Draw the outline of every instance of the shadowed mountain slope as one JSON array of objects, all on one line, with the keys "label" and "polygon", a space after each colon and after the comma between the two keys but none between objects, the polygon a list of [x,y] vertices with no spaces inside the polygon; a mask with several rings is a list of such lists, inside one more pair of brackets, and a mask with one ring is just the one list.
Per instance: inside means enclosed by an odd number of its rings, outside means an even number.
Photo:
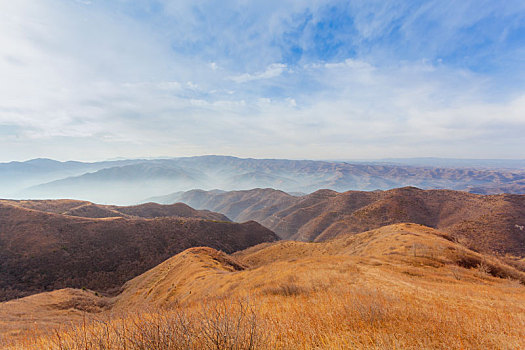
[{"label": "shadowed mountain slope", "polygon": [[100,291],[114,292],[126,281],[179,252],[190,247],[204,245],[231,252],[266,241],[272,241],[278,239],[274,233],[253,221],[242,224],[189,218],[172,218],[168,217],[151,219],[117,217],[97,219],[76,217],[28,209],[0,202],[0,299],[8,299],[33,293],[67,287],[84,287]]},{"label": "shadowed mountain slope", "polygon": [[525,256],[525,232],[522,228],[525,224],[525,195],[477,195],[459,191],[441,190],[422,190],[411,187],[372,192],[352,191],[341,193],[329,190],[320,190],[302,197],[294,197],[283,192],[270,189],[257,189],[246,191],[218,192],[192,191],[172,195],[165,198],[184,202],[194,207],[221,212],[233,220],[254,220],[271,229],[283,238],[304,241],[322,241],[344,233],[357,233],[395,223],[412,222],[440,229],[450,234],[456,239],[475,248],[488,252],[509,253],[519,256]]},{"label": "shadowed mountain slope", "polygon": [[210,191],[194,190],[174,193],[166,196],[150,198],[149,200],[164,204],[179,202],[185,203],[196,208],[214,208],[213,211],[222,213],[236,222],[240,222],[248,220],[263,221],[273,214],[291,206],[296,203],[298,198],[279,190],[258,188],[256,189],[241,191],[232,191],[228,192],[215,190]]},{"label": "shadowed mountain slope", "polygon": [[225,215],[206,210],[197,210],[183,203],[176,203],[169,205],[162,205],[155,203],[146,203],[141,205],[122,207],[112,206],[113,210],[127,215],[145,218],[166,217],[176,217],[197,218],[209,220],[224,221],[230,221]]}]

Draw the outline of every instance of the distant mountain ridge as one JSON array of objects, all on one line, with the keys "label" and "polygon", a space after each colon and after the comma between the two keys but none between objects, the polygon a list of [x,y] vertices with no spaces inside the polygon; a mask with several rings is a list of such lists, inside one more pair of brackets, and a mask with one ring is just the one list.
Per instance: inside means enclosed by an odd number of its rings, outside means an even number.
[{"label": "distant mountain ridge", "polygon": [[525,195],[481,195],[449,190],[423,190],[412,187],[406,187],[385,191],[349,191],[341,193],[330,190],[320,190],[308,195],[296,197],[281,191],[270,189],[256,189],[245,191],[220,192],[196,190],[176,193],[163,197],[152,199],[161,203],[182,202],[196,208],[216,211],[224,214],[235,221],[254,220],[271,229],[283,238],[304,241],[324,241],[345,233],[357,233],[396,223],[411,222],[439,229],[450,234],[467,245],[487,252],[504,254],[509,253],[519,256],[525,256],[525,232],[522,228],[525,224]]},{"label": "distant mountain ridge", "polygon": [[417,158],[389,158],[373,160],[360,160],[356,161],[348,160],[344,162],[353,163],[371,163],[380,164],[401,165],[405,165],[423,167],[427,166],[449,168],[467,168],[490,169],[525,169],[525,159],[470,159],[448,158],[424,157]]},{"label": "distant mountain ridge", "polygon": [[[145,198],[198,188],[209,190],[216,188],[223,190],[242,190],[260,187],[269,187],[289,192],[310,193],[320,189],[327,188],[335,191],[389,189],[407,186],[414,186],[425,189],[452,189],[485,194],[502,193],[506,192],[521,194],[525,193],[525,169],[514,169],[439,167],[376,163],[354,163],[302,160],[268,159],[244,159],[226,156],[201,156],[195,157],[164,159],[119,161],[114,162],[69,164],[65,163],[53,164],[53,168],[75,168],[71,176],[55,177],[54,181],[49,181],[50,174],[60,174],[55,171],[51,173],[47,170],[35,170],[31,180],[33,185],[10,196],[16,198],[71,198],[88,200],[100,203],[133,204]],[[15,175],[5,169],[6,164],[0,164],[0,178],[12,179]],[[39,172],[47,174],[44,181],[39,184],[33,184]]]},{"label": "distant mountain ridge", "polygon": [[212,212],[208,210],[196,210],[183,203],[176,203],[168,205],[163,205],[151,202],[133,206],[100,205],[86,201],[72,200],[0,200],[0,204],[7,204],[22,208],[63,215],[90,218],[105,218],[120,217],[129,219],[136,218],[144,218],[148,219],[160,217],[171,217],[190,218],[230,222],[230,219],[219,213]]},{"label": "distant mountain ridge", "polygon": [[62,162],[50,159],[43,158],[39,158],[22,162],[16,161],[5,163],[0,163],[0,197],[12,197],[25,188],[43,183],[61,179],[69,177],[82,175],[89,172],[94,172],[102,169],[138,163],[143,160],[130,160],[108,161],[96,162],[90,163],[74,161],[70,161]]}]

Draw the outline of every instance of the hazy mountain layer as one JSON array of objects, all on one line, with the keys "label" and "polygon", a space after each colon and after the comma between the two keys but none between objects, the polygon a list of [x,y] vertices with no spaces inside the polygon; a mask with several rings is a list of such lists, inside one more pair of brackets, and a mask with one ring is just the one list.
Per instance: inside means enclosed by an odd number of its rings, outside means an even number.
[{"label": "hazy mountain layer", "polygon": [[0,163],[0,197],[14,197],[22,190],[28,187],[72,176],[79,176],[89,172],[95,172],[102,169],[143,162],[139,160],[106,161],[90,163],[78,162],[75,161],[61,162],[49,159],[34,159],[23,162],[19,162],[15,161],[7,163]]},{"label": "hazy mountain layer", "polygon": [[[525,193],[525,169],[503,169],[443,167],[401,165],[376,163],[356,163],[298,160],[247,159],[221,156],[203,156],[197,157],[151,160],[133,160],[117,163],[74,163],[76,176],[65,178],[56,169],[72,167],[70,163],[60,163],[48,161],[54,170],[50,173],[45,167],[32,170],[31,185],[41,173],[42,177],[40,184],[15,193],[4,188],[2,192],[18,198],[69,198],[89,200],[99,203],[126,204],[134,204],[145,198],[198,188],[209,190],[217,188],[224,190],[238,190],[269,187],[289,192],[298,192],[309,193],[321,189],[331,189],[336,191],[389,189],[406,186],[414,186],[426,189],[449,189],[470,191],[485,194],[506,192],[517,193]],[[8,165],[4,164],[0,167],[0,178],[13,178],[13,173],[5,170]],[[83,167],[97,167],[101,168],[80,175]],[[55,176],[54,181],[48,182],[51,175]]]}]

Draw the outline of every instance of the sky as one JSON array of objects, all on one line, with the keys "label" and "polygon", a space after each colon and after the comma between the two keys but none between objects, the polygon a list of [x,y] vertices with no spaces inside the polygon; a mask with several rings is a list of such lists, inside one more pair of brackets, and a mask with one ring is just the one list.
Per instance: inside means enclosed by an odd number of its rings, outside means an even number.
[{"label": "sky", "polygon": [[0,161],[21,160],[40,157],[89,161],[116,158],[167,157],[219,154],[259,158],[322,159],[367,159],[392,157],[525,158],[525,2],[521,0],[492,1],[476,0],[393,1],[267,0],[212,1],[200,0],[0,0]]}]

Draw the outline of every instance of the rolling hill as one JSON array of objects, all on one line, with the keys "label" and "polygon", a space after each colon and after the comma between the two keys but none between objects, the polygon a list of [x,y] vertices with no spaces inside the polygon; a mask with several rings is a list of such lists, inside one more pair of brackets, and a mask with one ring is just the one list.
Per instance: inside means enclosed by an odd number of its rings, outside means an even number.
[{"label": "rolling hill", "polygon": [[[326,259],[328,264],[333,263],[330,259],[334,257],[347,257],[369,259],[379,259],[384,263],[388,262],[402,268],[412,265],[415,261],[437,268],[441,267],[460,266],[472,268],[484,261],[493,275],[502,278],[510,277],[525,283],[525,273],[494,259],[489,258],[453,242],[452,238],[446,234],[421,225],[411,224],[396,224],[357,234],[345,234],[333,240],[317,244],[301,242],[287,241],[260,244],[235,253],[230,256],[211,248],[201,247],[188,249],[125,284],[122,292],[116,299],[115,307],[127,308],[144,302],[158,306],[220,296],[225,297],[248,291],[254,293],[264,291],[273,284],[285,283],[289,277],[293,276],[297,278],[311,267],[313,261]],[[272,270],[271,265],[284,265],[273,269],[276,276],[271,276]],[[308,268],[301,267],[301,262],[309,261]],[[231,278],[222,277],[231,274]],[[308,287],[299,285],[300,289]],[[257,283],[266,280],[266,283]]]},{"label": "rolling hill", "polygon": [[412,222],[439,229],[451,234],[455,239],[476,249],[487,252],[503,254],[508,253],[519,256],[525,256],[525,232],[521,227],[525,225],[525,196],[504,194],[500,195],[478,195],[459,191],[441,190],[423,190],[412,187],[408,187],[384,191],[351,191],[340,193],[329,190],[320,190],[306,196],[296,197],[280,191],[269,189],[257,189],[245,191],[218,192],[194,191],[178,193],[155,199],[160,202],[181,201],[196,208],[207,209],[223,213],[234,221],[254,220],[271,229],[282,238],[304,241],[323,241],[345,233],[357,233],[395,223]]},{"label": "rolling hill", "polygon": [[[131,217],[84,218],[25,208],[3,202],[0,206],[0,299],[4,300],[44,291],[68,287],[79,288],[83,287],[104,292],[116,292],[124,282],[161,262],[171,256],[190,247],[205,245],[230,253],[259,243],[279,239],[273,232],[252,221],[242,224],[232,223],[225,220],[212,221],[199,218],[165,217],[150,219]],[[163,207],[157,204],[122,209],[133,215],[156,216]],[[45,206],[54,210],[65,210],[78,202],[59,201],[55,205],[48,202]],[[180,209],[178,205],[167,207],[160,211],[173,214],[173,209]],[[205,212],[207,218],[224,219],[222,215]],[[43,202],[33,202],[34,206],[42,206]],[[183,205],[184,211],[189,209]]]},{"label": "rolling hill", "polygon": [[[506,348],[522,348],[525,344],[525,286],[525,273],[493,257],[475,252],[457,243],[447,234],[424,226],[412,224],[396,224],[357,234],[347,234],[326,242],[314,243],[284,241],[257,245],[231,255],[206,247],[189,248],[126,283],[121,293],[113,298],[97,296],[88,291],[65,290],[41,294],[0,304],[0,318],[4,335],[10,336],[4,341],[5,349],[24,349],[34,345],[51,349],[67,348],[73,346],[89,349],[110,345],[115,349],[135,348],[139,346],[146,348],[200,348],[215,347],[271,349],[280,348],[417,348],[461,349]],[[71,321],[79,325],[45,334],[68,316]],[[46,305],[49,313],[29,317],[35,307],[41,310]],[[40,333],[28,328],[27,317],[39,326]],[[87,310],[88,317],[81,316],[81,310]]]}]

